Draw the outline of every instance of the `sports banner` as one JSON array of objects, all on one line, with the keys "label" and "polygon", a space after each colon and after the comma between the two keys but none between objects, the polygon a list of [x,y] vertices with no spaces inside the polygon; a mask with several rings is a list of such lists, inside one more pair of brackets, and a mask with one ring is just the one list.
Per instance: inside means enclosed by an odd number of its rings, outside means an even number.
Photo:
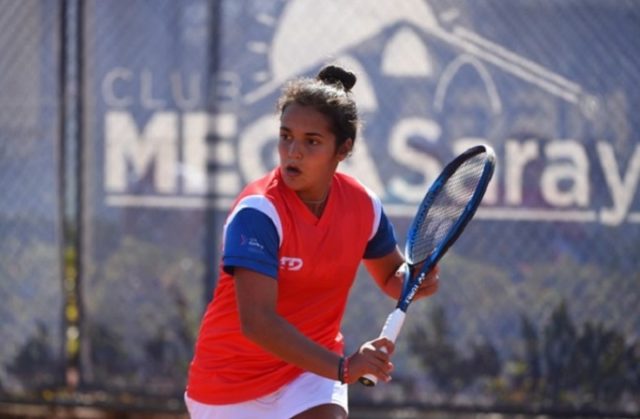
[{"label": "sports banner", "polygon": [[[640,229],[640,118],[638,114],[640,7],[633,1],[448,1],[444,0],[314,1],[251,0],[164,2],[87,2],[85,43],[86,87],[85,223],[83,227],[86,317],[83,373],[86,384],[158,394],[180,394],[201,314],[215,284],[221,225],[229,205],[245,184],[276,165],[277,118],[275,106],[282,84],[293,77],[312,76],[326,63],[339,63],[359,76],[354,92],[364,124],[353,154],[340,169],[356,176],[380,196],[402,245],[409,220],[431,181],[452,157],[474,143],[488,143],[498,152],[497,171],[477,216],[441,266],[441,288],[435,297],[412,306],[398,344],[394,382],[373,389],[354,387],[351,392],[354,403],[388,403],[505,408],[623,412],[639,412],[640,311],[638,304]],[[344,326],[348,349],[376,335],[393,302],[384,298],[363,271],[354,286]]]}]

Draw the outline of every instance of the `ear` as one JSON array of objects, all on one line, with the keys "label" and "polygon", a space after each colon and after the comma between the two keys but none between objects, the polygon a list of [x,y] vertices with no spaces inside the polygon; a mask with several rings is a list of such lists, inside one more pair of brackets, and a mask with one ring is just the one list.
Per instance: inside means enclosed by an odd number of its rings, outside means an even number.
[{"label": "ear", "polygon": [[342,161],[351,155],[353,148],[353,140],[349,137],[340,147],[338,151],[339,160]]}]

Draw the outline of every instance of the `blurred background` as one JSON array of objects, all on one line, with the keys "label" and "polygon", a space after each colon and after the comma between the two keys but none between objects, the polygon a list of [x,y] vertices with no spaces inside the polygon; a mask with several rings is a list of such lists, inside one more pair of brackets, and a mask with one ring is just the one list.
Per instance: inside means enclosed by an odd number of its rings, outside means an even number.
[{"label": "blurred background", "polygon": [[[640,416],[640,113],[640,3],[632,0],[401,0],[217,0],[0,0],[0,417],[184,417],[182,394],[200,318],[215,286],[222,223],[231,202],[245,184],[276,165],[277,116],[274,109],[282,84],[294,77],[315,75],[325,63],[339,63],[359,76],[354,92],[364,124],[353,155],[340,169],[357,176],[380,196],[402,244],[415,207],[443,164],[473,143],[490,143],[498,154],[498,169],[480,212],[441,265],[442,283],[438,295],[412,306],[397,348],[394,381],[374,388],[351,386],[352,417],[449,417],[486,415],[628,417]],[[348,349],[376,336],[394,302],[384,298],[362,270],[354,285],[343,327]]]}]

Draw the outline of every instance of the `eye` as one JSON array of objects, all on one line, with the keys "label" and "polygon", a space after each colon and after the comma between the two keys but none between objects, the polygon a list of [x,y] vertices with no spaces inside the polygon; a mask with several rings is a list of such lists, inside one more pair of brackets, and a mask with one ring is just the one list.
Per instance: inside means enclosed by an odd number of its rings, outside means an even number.
[{"label": "eye", "polygon": [[305,142],[310,146],[317,146],[322,144],[322,138],[316,135],[310,135],[305,138]]},{"label": "eye", "polygon": [[291,140],[292,138],[289,134],[285,133],[280,133],[279,140],[282,142],[287,142]]}]

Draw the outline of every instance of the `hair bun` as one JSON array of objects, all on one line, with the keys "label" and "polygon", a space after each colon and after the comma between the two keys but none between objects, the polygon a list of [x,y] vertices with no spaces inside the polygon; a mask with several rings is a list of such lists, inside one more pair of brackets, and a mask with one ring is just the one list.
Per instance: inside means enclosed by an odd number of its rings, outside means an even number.
[{"label": "hair bun", "polygon": [[349,92],[355,84],[357,79],[354,73],[348,71],[339,66],[330,65],[323,68],[318,74],[317,79],[327,84],[339,84],[343,87],[345,91]]}]

